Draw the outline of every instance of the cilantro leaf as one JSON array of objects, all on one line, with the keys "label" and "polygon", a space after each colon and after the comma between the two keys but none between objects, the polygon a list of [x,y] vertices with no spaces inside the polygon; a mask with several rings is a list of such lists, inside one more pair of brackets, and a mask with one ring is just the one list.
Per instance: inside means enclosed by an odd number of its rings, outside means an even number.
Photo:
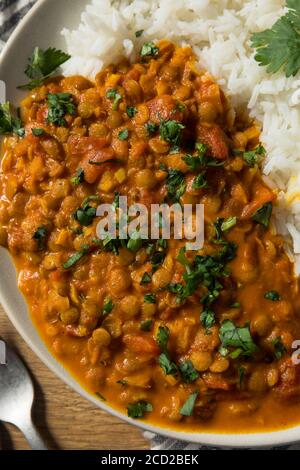
[{"label": "cilantro leaf", "polygon": [[153,407],[149,402],[143,401],[139,401],[139,402],[128,404],[127,408],[128,416],[134,419],[143,418],[146,412],[150,412],[153,411]]},{"label": "cilantro leaf", "polygon": [[156,337],[156,341],[161,350],[162,350],[166,349],[169,339],[170,335],[170,331],[168,327],[159,326],[158,332]]},{"label": "cilantro leaf", "polygon": [[193,364],[190,360],[186,360],[179,365],[179,369],[182,377],[182,380],[186,383],[191,383],[198,379],[199,378],[199,374],[197,370],[195,368]]},{"label": "cilantro leaf", "polygon": [[30,90],[42,85],[47,79],[51,77],[58,67],[70,59],[71,56],[65,53],[60,50],[53,48],[49,48],[43,51],[40,47],[36,47],[32,55],[28,60],[28,64],[25,73],[31,80],[28,84],[18,87],[21,89],[28,89]]},{"label": "cilantro leaf", "polygon": [[10,111],[10,104],[7,102],[3,104],[0,104],[0,135],[6,135],[12,133],[13,133],[19,136],[19,137],[23,137],[25,134],[25,130],[22,126],[22,121],[18,118],[13,117]]},{"label": "cilantro leaf", "polygon": [[145,43],[142,47],[140,54],[143,57],[154,57],[158,55],[159,50],[158,46],[157,48],[153,42],[148,42],[150,43]]},{"label": "cilantro leaf", "polygon": [[185,193],[186,187],[186,185],[184,175],[181,171],[176,169],[171,168],[167,170],[168,174],[166,181],[167,191],[168,189],[168,195],[172,202],[177,202],[179,201],[181,196]]},{"label": "cilantro leaf", "polygon": [[260,66],[267,66],[267,73],[275,73],[281,70],[285,73],[286,77],[295,76],[300,68],[300,16],[300,5],[298,0],[287,0],[286,5],[289,11],[275,23],[272,28],[252,35],[252,47],[257,50],[255,57]]},{"label": "cilantro leaf", "polygon": [[248,151],[243,153],[243,158],[248,165],[248,166],[253,167],[260,164],[265,157],[266,156],[266,152],[265,148],[261,145],[258,145],[254,150]]},{"label": "cilantro leaf", "polygon": [[47,95],[48,111],[47,121],[55,125],[60,126],[66,126],[67,123],[64,117],[68,114],[73,115],[75,114],[75,106],[73,102],[73,96],[69,93],[62,93],[52,94],[52,93]]},{"label": "cilantro leaf", "polygon": [[104,301],[103,307],[102,310],[102,314],[105,316],[109,314],[113,310],[114,306],[113,302],[110,298],[106,298]]},{"label": "cilantro leaf", "polygon": [[204,189],[208,188],[208,184],[205,176],[205,172],[202,172],[198,174],[194,179],[192,186],[193,189]]},{"label": "cilantro leaf", "polygon": [[282,358],[287,351],[287,350],[282,341],[280,337],[278,337],[273,341],[275,356],[279,361]]},{"label": "cilantro leaf", "polygon": [[86,227],[92,224],[94,219],[96,216],[97,209],[94,207],[90,206],[89,202],[92,201],[99,201],[99,196],[95,195],[96,196],[88,196],[83,202],[81,207],[77,209],[73,215],[74,219],[79,222],[80,225]]},{"label": "cilantro leaf", "polygon": [[276,291],[272,290],[267,292],[266,292],[264,296],[265,299],[273,301],[279,301],[281,299],[280,294]]},{"label": "cilantro leaf", "polygon": [[34,239],[37,241],[39,250],[41,251],[45,249],[47,240],[48,232],[46,227],[42,225],[36,230],[33,236],[33,240]]},{"label": "cilantro leaf", "polygon": [[153,320],[151,319],[147,319],[149,320],[145,320],[141,323],[140,328],[141,331],[150,331],[153,325]]},{"label": "cilantro leaf", "polygon": [[223,166],[224,162],[217,161],[216,159],[208,157],[207,155],[208,146],[201,143],[197,143],[195,147],[197,152],[196,156],[188,154],[182,157],[182,159],[187,165],[192,172],[196,172],[199,168],[212,167],[216,167]]},{"label": "cilantro leaf", "polygon": [[45,130],[42,128],[32,128],[32,134],[37,137],[45,135]]},{"label": "cilantro leaf", "polygon": [[177,365],[173,362],[171,360],[168,352],[162,352],[159,357],[158,362],[160,366],[163,370],[166,376],[167,375],[176,375],[178,371],[178,369]]},{"label": "cilantro leaf", "polygon": [[151,283],[151,276],[146,272],[145,272],[142,277],[141,282],[140,280],[140,285],[143,285]]},{"label": "cilantro leaf", "polygon": [[156,302],[156,295],[154,294],[149,293],[144,296],[144,302],[147,303],[155,304]]},{"label": "cilantro leaf", "polygon": [[216,323],[215,313],[211,310],[204,310],[200,315],[200,320],[207,333],[209,333],[209,329]]},{"label": "cilantro leaf", "polygon": [[73,184],[75,186],[79,185],[79,184],[84,182],[84,170],[82,168],[78,168],[78,170],[76,172],[76,176],[72,177],[71,180],[71,184]]},{"label": "cilantro leaf", "polygon": [[226,320],[221,324],[219,335],[223,348],[233,347],[237,348],[234,355],[230,357],[236,358],[240,355],[249,356],[258,351],[258,348],[254,342],[251,335],[249,325],[245,325],[244,327],[239,327],[234,324],[231,320]]},{"label": "cilantro leaf", "polygon": [[272,203],[270,202],[265,204],[252,216],[253,220],[258,223],[262,225],[266,228],[268,228],[273,209]]},{"label": "cilantro leaf", "polygon": [[195,404],[198,397],[199,393],[200,392],[196,391],[191,394],[190,395],[180,410],[180,414],[184,416],[192,416]]},{"label": "cilantro leaf", "polygon": [[137,108],[131,106],[127,106],[126,108],[126,112],[129,118],[133,118],[137,112]]},{"label": "cilantro leaf", "polygon": [[129,132],[128,128],[126,128],[118,134],[118,138],[123,141],[123,140],[127,140],[129,137]]},{"label": "cilantro leaf", "polygon": [[149,121],[145,124],[144,128],[145,127],[149,135],[150,136],[156,133],[159,127],[157,124],[152,122],[153,121]]},{"label": "cilantro leaf", "polygon": [[159,128],[161,138],[167,142],[171,143],[176,146],[180,144],[181,138],[182,130],[185,129],[185,126],[179,122],[175,120],[163,120],[165,121],[161,121]]}]

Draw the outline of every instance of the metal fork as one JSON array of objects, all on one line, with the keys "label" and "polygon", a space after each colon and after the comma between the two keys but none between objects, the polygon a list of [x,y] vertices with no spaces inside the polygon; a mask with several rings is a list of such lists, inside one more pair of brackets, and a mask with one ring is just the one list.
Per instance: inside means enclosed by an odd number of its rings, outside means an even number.
[{"label": "metal fork", "polygon": [[32,421],[31,413],[34,397],[34,391],[32,381],[30,376],[22,361],[4,341],[0,339],[0,421],[11,423],[20,429],[26,438],[32,450],[47,450],[43,441],[35,427]]}]

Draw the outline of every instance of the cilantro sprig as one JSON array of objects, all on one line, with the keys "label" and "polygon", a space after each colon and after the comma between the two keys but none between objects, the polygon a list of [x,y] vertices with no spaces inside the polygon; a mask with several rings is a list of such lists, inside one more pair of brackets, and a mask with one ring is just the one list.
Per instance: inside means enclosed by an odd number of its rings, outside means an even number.
[{"label": "cilantro sprig", "polygon": [[300,69],[300,5],[299,0],[286,0],[286,6],[288,9],[287,13],[283,16],[274,24],[272,28],[264,31],[253,34],[251,39],[253,48],[257,50],[255,57],[260,66],[266,66],[267,73],[275,73],[281,70],[285,73],[286,77],[295,76]]},{"label": "cilantro sprig", "polygon": [[42,85],[46,80],[52,76],[58,68],[60,66],[72,57],[60,50],[53,48],[49,48],[44,50],[36,46],[33,53],[29,58],[27,67],[25,71],[26,76],[31,79],[27,84],[19,86],[20,89],[31,90],[37,87]]}]

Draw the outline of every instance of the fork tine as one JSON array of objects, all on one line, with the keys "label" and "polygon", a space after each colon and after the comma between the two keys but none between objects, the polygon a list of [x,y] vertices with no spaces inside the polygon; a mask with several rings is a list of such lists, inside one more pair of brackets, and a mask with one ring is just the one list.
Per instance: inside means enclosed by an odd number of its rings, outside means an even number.
[{"label": "fork tine", "polygon": [[0,340],[0,365],[6,365],[6,345],[4,341],[2,340]]}]

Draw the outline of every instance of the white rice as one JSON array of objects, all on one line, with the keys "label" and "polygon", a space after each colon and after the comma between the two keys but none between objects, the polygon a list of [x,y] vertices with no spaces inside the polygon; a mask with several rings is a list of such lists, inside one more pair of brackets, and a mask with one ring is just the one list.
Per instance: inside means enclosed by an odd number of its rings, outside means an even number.
[{"label": "white rice", "polygon": [[[269,75],[254,59],[254,52],[250,46],[250,38],[253,32],[261,31],[270,27],[284,12],[285,0],[100,0],[92,0],[81,15],[81,22],[77,30],[69,31],[65,29],[62,33],[66,39],[68,51],[72,57],[63,67],[63,72],[67,75],[80,74],[93,78],[101,68],[126,56],[132,59],[143,42],[164,38],[192,45],[201,62],[215,77],[230,97],[234,105],[247,104],[251,115],[262,122],[263,128],[261,139],[267,150],[268,155],[264,168],[264,173],[279,190],[279,202],[276,211],[276,224],[279,232],[292,239],[297,271],[300,272],[300,76],[287,79],[283,73]],[[134,33],[139,30],[144,30],[143,36],[137,40]]]}]

